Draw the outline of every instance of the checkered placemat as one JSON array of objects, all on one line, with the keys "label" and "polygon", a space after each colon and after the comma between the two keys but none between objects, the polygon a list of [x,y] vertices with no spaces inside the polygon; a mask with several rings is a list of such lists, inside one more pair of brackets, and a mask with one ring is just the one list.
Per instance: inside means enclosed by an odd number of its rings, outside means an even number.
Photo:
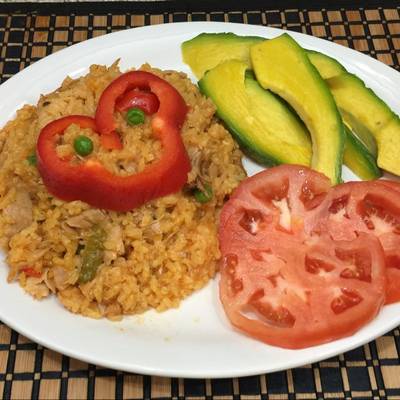
[{"label": "checkered placemat", "polygon": [[[343,398],[368,399],[400,399],[399,329],[395,330],[371,343],[340,356],[318,363],[291,370],[246,378],[231,379],[199,380],[142,376],[107,369],[84,363],[44,348],[0,324],[0,398],[81,399],[85,398],[108,399],[115,398],[202,399],[337,399]],[[297,31],[328,39],[371,55],[396,69],[400,70],[400,8],[395,1],[386,6],[367,2],[363,5],[348,1],[338,1],[336,6],[329,1],[324,9],[316,3],[298,8],[293,3],[270,8],[262,1],[248,0],[239,6],[224,0],[219,2],[189,0],[184,2],[174,1],[156,2],[55,4],[0,4],[0,77],[3,82],[28,65],[60,49],[89,38],[124,29],[153,24],[186,21],[221,21],[265,25]]]}]

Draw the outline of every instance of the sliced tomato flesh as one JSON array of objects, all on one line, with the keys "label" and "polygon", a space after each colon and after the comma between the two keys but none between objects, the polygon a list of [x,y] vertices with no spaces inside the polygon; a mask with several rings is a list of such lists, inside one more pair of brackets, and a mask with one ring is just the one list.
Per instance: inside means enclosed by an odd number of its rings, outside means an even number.
[{"label": "sliced tomato flesh", "polygon": [[325,201],[323,207],[329,218],[321,219],[320,224],[331,234],[334,239],[352,240],[362,232],[369,233],[379,239],[384,251],[386,263],[386,272],[388,280],[386,303],[400,302],[400,189],[400,184],[393,182],[379,181],[375,182],[355,182],[347,183],[334,187]]},{"label": "sliced tomato flesh", "polygon": [[332,311],[336,314],[340,314],[356,306],[362,302],[363,298],[357,291],[344,288],[340,288],[341,294],[340,294],[332,300],[331,305]]},{"label": "sliced tomato flesh", "polygon": [[285,165],[267,170],[244,181],[223,208],[220,220],[219,236],[222,258],[220,288],[220,297],[226,313],[232,324],[249,335],[272,345],[290,348],[301,348],[316,345],[347,336],[352,334],[375,317],[385,300],[386,282],[385,259],[381,244],[374,235],[362,232],[348,236],[345,240],[337,240],[328,233],[330,216],[343,220],[351,202],[347,196],[331,197],[330,181],[320,174],[303,167]]}]

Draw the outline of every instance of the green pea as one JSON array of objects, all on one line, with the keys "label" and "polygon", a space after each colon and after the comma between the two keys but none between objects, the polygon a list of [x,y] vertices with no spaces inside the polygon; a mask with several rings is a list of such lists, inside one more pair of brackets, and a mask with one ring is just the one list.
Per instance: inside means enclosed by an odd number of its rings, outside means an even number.
[{"label": "green pea", "polygon": [[212,189],[210,185],[206,184],[205,186],[204,184],[204,190],[199,190],[201,189],[197,188],[194,190],[194,196],[196,200],[200,203],[205,203],[209,202],[212,198],[213,197],[213,193]]},{"label": "green pea", "polygon": [[132,108],[130,109],[129,109],[126,115],[126,119],[129,125],[136,125],[144,123],[145,119],[145,114],[141,109],[137,108]]},{"label": "green pea", "polygon": [[32,154],[27,157],[27,161],[29,165],[34,166],[38,165],[37,164],[37,157],[35,153],[33,154]]},{"label": "green pea", "polygon": [[81,156],[86,156],[92,153],[93,149],[93,143],[92,141],[89,137],[82,135],[75,137],[74,144],[74,148],[77,154]]}]

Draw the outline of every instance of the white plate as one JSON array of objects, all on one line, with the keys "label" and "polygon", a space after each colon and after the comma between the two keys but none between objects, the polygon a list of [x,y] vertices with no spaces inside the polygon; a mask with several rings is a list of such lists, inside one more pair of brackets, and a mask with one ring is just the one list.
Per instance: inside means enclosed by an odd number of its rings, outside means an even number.
[{"label": "white plate", "polygon": [[[114,323],[104,320],[93,320],[68,313],[53,297],[42,301],[34,301],[16,284],[6,284],[7,266],[3,265],[0,271],[0,319],[20,333],[49,348],[88,362],[121,370],[154,375],[189,377],[226,377],[250,375],[286,369],[318,361],[354,348],[374,339],[400,324],[400,304],[386,306],[374,321],[351,337],[320,346],[296,351],[271,347],[249,338],[233,330],[229,325],[221,309],[217,294],[217,281],[213,281],[204,289],[196,293],[183,302],[180,308],[160,314],[149,312],[141,316],[125,318],[122,322]],[[202,32],[233,32],[243,35],[257,35],[272,37],[282,34],[282,30],[248,25],[200,22],[153,26],[118,32],[84,42],[61,51],[42,60],[27,68],[0,86],[0,98],[7,99],[0,104],[0,126],[14,116],[16,110],[26,103],[35,104],[40,94],[55,90],[67,75],[77,77],[85,73],[93,63],[109,64],[120,57],[122,70],[148,62],[156,67],[184,71],[191,75],[189,69],[181,60],[180,43]],[[324,52],[336,58],[373,88],[395,111],[399,114],[398,91],[400,84],[400,74],[376,60],[341,46],[309,36],[291,32],[292,36],[303,46]],[[245,163],[252,174],[257,167],[251,163]]]}]

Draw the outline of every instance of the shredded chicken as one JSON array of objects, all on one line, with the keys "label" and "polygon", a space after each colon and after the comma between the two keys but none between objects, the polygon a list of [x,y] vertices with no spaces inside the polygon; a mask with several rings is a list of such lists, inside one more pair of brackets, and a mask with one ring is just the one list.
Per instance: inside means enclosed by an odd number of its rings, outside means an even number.
[{"label": "shredded chicken", "polygon": [[15,201],[4,208],[3,215],[6,217],[9,224],[6,235],[10,237],[21,231],[27,227],[32,223],[33,219],[33,208],[31,199],[28,192],[22,188],[17,188],[16,190]]},{"label": "shredded chicken", "polygon": [[123,241],[122,230],[119,225],[114,225],[110,230],[107,237],[105,244],[104,259],[105,265],[116,259],[120,255],[124,254],[125,250]]},{"label": "shredded chicken", "polygon": [[54,283],[57,289],[61,290],[65,289],[68,285],[67,281],[69,277],[68,273],[64,268],[60,267],[53,267],[53,271]]},{"label": "shredded chicken", "polygon": [[189,156],[191,161],[192,171],[192,175],[197,176],[200,172],[200,168],[201,164],[202,154],[200,150],[195,148],[196,149],[189,149]]},{"label": "shredded chicken", "polygon": [[52,268],[53,274],[53,278],[55,287],[59,290],[61,291],[65,289],[70,285],[72,285],[76,282],[78,278],[78,274],[75,270],[73,271],[68,271],[61,267],[54,267]]},{"label": "shredded chicken", "polygon": [[102,211],[95,209],[91,209],[82,212],[82,213],[76,216],[69,218],[66,222],[67,225],[73,228],[77,228],[86,229],[90,228],[93,225],[100,222],[104,219],[104,215]]},{"label": "shredded chicken", "polygon": [[28,277],[26,281],[25,290],[36,299],[40,299],[48,296],[49,294],[49,289],[43,281],[44,279],[43,277],[39,278],[33,277]]},{"label": "shredded chicken", "polygon": [[52,293],[56,293],[56,287],[53,279],[50,278],[49,275],[50,270],[48,269],[47,268],[43,274],[43,276],[44,282],[49,289],[50,289]]}]

